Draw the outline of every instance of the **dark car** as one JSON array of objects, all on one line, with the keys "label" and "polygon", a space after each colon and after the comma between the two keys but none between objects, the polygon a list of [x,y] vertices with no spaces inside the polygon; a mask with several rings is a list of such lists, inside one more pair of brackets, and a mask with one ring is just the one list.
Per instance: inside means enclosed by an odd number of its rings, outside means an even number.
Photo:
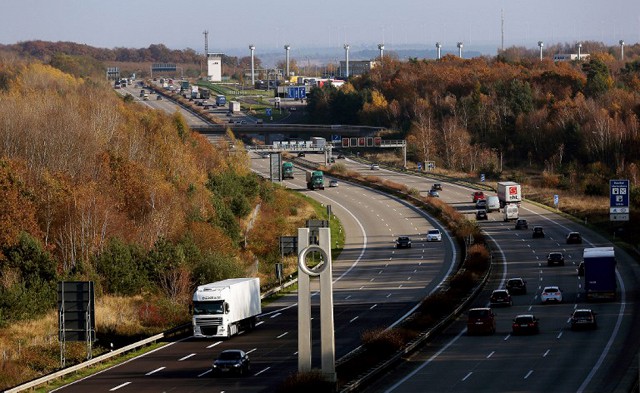
[{"label": "dark car", "polygon": [[580,233],[578,232],[571,232],[567,235],[566,239],[566,243],[569,244],[582,244],[582,238]]},{"label": "dark car", "polygon": [[162,96],[158,94],[156,97],[157,100],[162,100]]},{"label": "dark car", "polygon": [[584,276],[585,272],[584,267],[584,263],[582,260],[579,265],[577,270],[578,274],[578,276]]},{"label": "dark car", "polygon": [[515,229],[517,230],[524,229],[528,229],[528,223],[526,219],[517,219],[515,225]]},{"label": "dark car", "polygon": [[479,200],[482,199],[486,199],[485,196],[484,192],[480,191],[475,191],[472,195],[472,202],[475,203]]},{"label": "dark car", "polygon": [[411,248],[411,240],[409,237],[405,236],[401,236],[396,239],[396,248]]},{"label": "dark car", "polygon": [[475,205],[476,209],[487,209],[487,201],[484,199],[479,199],[476,203]]},{"label": "dark car", "polygon": [[339,159],[345,159],[345,155],[341,154],[340,154],[336,157]]},{"label": "dark car", "polygon": [[575,309],[572,314],[570,321],[572,330],[576,330],[582,328],[597,329],[596,313],[589,309]]},{"label": "dark car", "polygon": [[250,370],[250,360],[248,355],[244,351],[236,349],[223,350],[212,364],[213,375],[235,374],[240,376],[248,374]]},{"label": "dark car", "polygon": [[298,155],[298,157],[305,157],[305,152],[299,152]]},{"label": "dark car", "polygon": [[495,319],[495,315],[490,308],[474,308],[469,310],[467,324],[467,334],[471,335],[476,334],[491,334],[495,333],[496,327]]},{"label": "dark car", "polygon": [[502,289],[492,291],[490,298],[490,304],[493,308],[493,306],[512,306],[512,298],[508,290]]},{"label": "dark car", "polygon": [[476,213],[476,220],[487,220],[488,218],[487,211],[483,209],[481,210],[477,210]]},{"label": "dark car", "polygon": [[526,294],[527,292],[526,281],[521,278],[517,277],[519,278],[512,278],[507,280],[506,287],[510,294],[516,295],[517,294]]},{"label": "dark car", "polygon": [[556,265],[564,266],[565,263],[563,253],[561,252],[550,252],[547,257],[547,260],[548,266]]},{"label": "dark car", "polygon": [[442,187],[441,183],[435,183],[433,184],[431,189],[436,190],[442,191]]},{"label": "dark car", "polygon": [[513,319],[512,330],[512,335],[523,334],[539,334],[539,320],[534,315],[530,314],[522,314],[517,316]]},{"label": "dark car", "polygon": [[544,238],[545,236],[545,234],[543,228],[540,226],[535,226],[533,229],[532,237],[535,238]]}]

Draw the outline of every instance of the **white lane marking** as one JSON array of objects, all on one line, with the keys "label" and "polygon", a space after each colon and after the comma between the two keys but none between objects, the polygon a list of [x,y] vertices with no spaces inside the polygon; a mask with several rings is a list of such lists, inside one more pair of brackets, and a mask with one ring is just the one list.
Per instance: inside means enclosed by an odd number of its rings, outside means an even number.
[{"label": "white lane marking", "polygon": [[358,319],[360,317],[357,316],[353,318],[348,322],[351,323]]},{"label": "white lane marking", "polygon": [[166,368],[166,367],[162,366],[164,367],[160,367],[145,374],[145,376],[148,376],[160,371]]},{"label": "white lane marking", "polygon": [[527,379],[533,372],[533,370],[529,370],[529,372],[525,375],[524,379]]},{"label": "white lane marking", "polygon": [[352,296],[353,295],[349,295],[345,297],[345,300],[347,300],[351,298]]},{"label": "white lane marking", "polygon": [[119,389],[132,383],[130,382],[126,382],[113,388],[108,391],[114,391]]},{"label": "white lane marking", "polygon": [[463,379],[462,377],[462,381],[464,381],[468,378],[473,374],[473,372],[469,372]]},{"label": "white lane marking", "polygon": [[260,322],[256,323],[256,326],[258,326],[264,323],[264,321],[258,321]]},{"label": "white lane marking", "polygon": [[546,357],[550,352],[550,350],[547,350],[543,355],[543,357]]},{"label": "white lane marking", "polygon": [[378,304],[375,304],[371,306],[370,309],[371,310],[377,307]]},{"label": "white lane marking", "polygon": [[392,296],[392,294],[390,293],[385,297],[388,298]]},{"label": "white lane marking", "polygon": [[257,350],[257,348],[254,348],[250,350],[245,353],[249,354]]},{"label": "white lane marking", "polygon": [[374,277],[370,279],[370,283],[371,282],[375,281],[375,277]]},{"label": "white lane marking", "polygon": [[207,370],[202,373],[198,375],[197,376],[197,377],[201,377],[210,373],[214,370],[211,369],[209,369]]},{"label": "white lane marking", "polygon": [[504,337],[503,341],[505,341],[509,339],[511,335],[512,334],[506,334],[508,335]]},{"label": "white lane marking", "polygon": [[266,368],[260,371],[255,373],[254,376],[256,376],[261,374],[265,372],[271,368],[272,367],[266,367]]},{"label": "white lane marking", "polygon": [[487,355],[486,358],[487,359],[491,358],[493,355],[494,353],[495,355],[495,351],[493,351]]},{"label": "white lane marking", "polygon": [[182,358],[181,358],[177,361],[182,361],[192,357],[196,355],[196,353],[192,353],[188,355],[187,355]]},{"label": "white lane marking", "polygon": [[562,337],[563,333],[564,332],[560,332],[557,336],[556,338],[559,339]]},{"label": "white lane marking", "polygon": [[287,335],[288,333],[289,332],[285,332],[281,334],[276,337],[278,339],[279,339]]},{"label": "white lane marking", "polygon": [[218,345],[222,343],[222,341],[217,341],[219,342],[216,342],[206,347],[208,349],[209,349]]},{"label": "white lane marking", "polygon": [[270,317],[271,318],[275,318],[281,315],[282,313],[279,312],[275,314]]}]

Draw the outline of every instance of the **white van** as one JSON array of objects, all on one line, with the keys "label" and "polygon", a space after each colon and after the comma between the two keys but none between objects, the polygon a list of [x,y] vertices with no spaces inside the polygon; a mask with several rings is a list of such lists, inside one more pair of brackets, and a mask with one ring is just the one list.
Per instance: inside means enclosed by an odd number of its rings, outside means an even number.
[{"label": "white van", "polygon": [[500,205],[499,198],[496,196],[489,196],[486,201],[487,201],[486,208],[487,212],[498,211],[500,210]]},{"label": "white van", "polygon": [[517,204],[508,204],[503,208],[504,214],[504,219],[505,223],[506,221],[517,220],[519,217],[519,210]]}]

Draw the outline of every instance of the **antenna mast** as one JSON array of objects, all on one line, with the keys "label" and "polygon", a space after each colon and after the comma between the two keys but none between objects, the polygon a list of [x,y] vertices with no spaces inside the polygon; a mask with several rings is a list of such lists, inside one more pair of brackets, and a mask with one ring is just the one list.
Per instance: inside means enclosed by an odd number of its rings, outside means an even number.
[{"label": "antenna mast", "polygon": [[204,36],[204,47],[205,57],[209,56],[208,55],[208,30],[206,30],[203,32]]},{"label": "antenna mast", "polygon": [[504,13],[502,8],[501,11],[501,51],[504,51]]}]

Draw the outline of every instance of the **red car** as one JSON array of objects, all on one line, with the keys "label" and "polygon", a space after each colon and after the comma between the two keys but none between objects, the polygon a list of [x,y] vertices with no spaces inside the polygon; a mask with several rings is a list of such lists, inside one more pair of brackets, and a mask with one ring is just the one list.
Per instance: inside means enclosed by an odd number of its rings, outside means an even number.
[{"label": "red car", "polygon": [[481,191],[475,191],[472,195],[472,202],[475,203],[479,200],[484,200],[486,199],[485,194]]}]

